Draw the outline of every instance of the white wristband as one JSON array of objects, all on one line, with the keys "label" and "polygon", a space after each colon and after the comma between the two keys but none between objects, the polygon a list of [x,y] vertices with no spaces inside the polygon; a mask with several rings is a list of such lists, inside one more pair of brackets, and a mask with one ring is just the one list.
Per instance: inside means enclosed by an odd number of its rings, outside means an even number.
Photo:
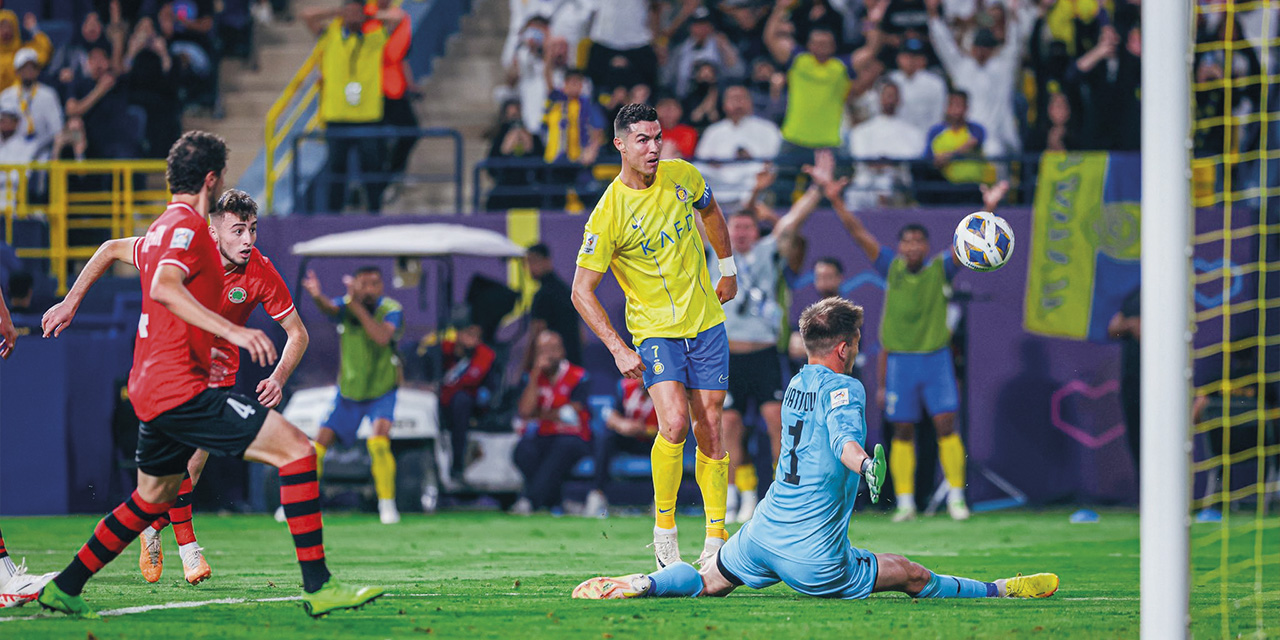
[{"label": "white wristband", "polygon": [[719,259],[718,265],[721,277],[729,277],[736,276],[737,272],[735,261],[732,255],[728,257]]}]

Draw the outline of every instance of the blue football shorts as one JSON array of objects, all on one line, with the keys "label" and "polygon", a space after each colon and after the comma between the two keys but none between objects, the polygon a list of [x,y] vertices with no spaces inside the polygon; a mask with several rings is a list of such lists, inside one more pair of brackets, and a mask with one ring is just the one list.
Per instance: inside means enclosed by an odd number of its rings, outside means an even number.
[{"label": "blue football shorts", "polygon": [[933,352],[923,353],[890,352],[887,356],[885,382],[886,413],[890,422],[914,424],[920,420],[922,406],[930,416],[958,411],[958,392],[951,352],[948,347]]},{"label": "blue football shorts", "polygon": [[643,381],[646,387],[665,381],[678,381],[688,389],[727,390],[729,380],[729,351],[727,337],[723,323],[699,333],[695,338],[665,338],[653,337],[645,339],[637,349],[645,366]]}]

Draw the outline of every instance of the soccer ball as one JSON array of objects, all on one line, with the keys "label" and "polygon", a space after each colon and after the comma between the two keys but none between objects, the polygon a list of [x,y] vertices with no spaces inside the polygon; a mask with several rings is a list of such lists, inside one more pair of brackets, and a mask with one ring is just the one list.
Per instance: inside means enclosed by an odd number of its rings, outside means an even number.
[{"label": "soccer ball", "polygon": [[993,271],[1000,268],[1008,261],[1014,250],[1014,235],[1006,220],[990,212],[980,211],[969,214],[957,226],[953,239],[953,250],[960,263],[973,270],[983,272]]}]

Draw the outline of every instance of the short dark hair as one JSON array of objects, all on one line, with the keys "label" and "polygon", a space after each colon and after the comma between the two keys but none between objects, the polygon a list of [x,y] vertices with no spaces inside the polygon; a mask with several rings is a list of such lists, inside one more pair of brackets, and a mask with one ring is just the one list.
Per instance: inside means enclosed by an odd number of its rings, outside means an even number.
[{"label": "short dark hair", "polygon": [[586,79],[586,74],[582,69],[576,68],[568,68],[564,73],[564,80],[567,80],[571,78]]},{"label": "short dark hair", "polygon": [[833,297],[816,302],[805,309],[800,318],[799,325],[806,350],[814,356],[827,353],[842,341],[851,341],[863,324],[863,308],[843,298]]},{"label": "short dark hair", "polygon": [[820,27],[811,29],[808,35],[811,37],[815,35],[824,34],[833,38],[835,38],[835,33],[830,29]]},{"label": "short dark hair", "polygon": [[820,258],[816,262],[816,264],[825,264],[830,266],[839,274],[843,275],[845,271],[842,263],[837,258],[830,256],[825,256]]},{"label": "short dark hair", "polygon": [[920,233],[926,241],[929,239],[929,234],[927,229],[922,225],[918,223],[909,223],[900,228],[898,235],[898,240],[902,240],[907,233],[916,232]]},{"label": "short dark hair", "polygon": [[365,265],[356,269],[353,275],[357,277],[362,275],[371,274],[375,274],[382,278],[382,271],[380,267],[373,265]]},{"label": "short dark hair", "polygon": [[537,243],[527,248],[527,254],[536,255],[543,258],[550,258],[550,251],[548,246],[544,243]]},{"label": "short dark hair", "polygon": [[169,151],[166,177],[171,192],[175,194],[198,194],[203,187],[206,176],[210,173],[221,174],[225,169],[228,151],[225,141],[218,135],[201,131],[187,131],[175,142]]},{"label": "short dark hair", "polygon": [[248,193],[238,189],[229,189],[217,200],[215,211],[220,215],[232,214],[242,221],[247,221],[258,215],[258,205]]},{"label": "short dark hair", "polygon": [[969,96],[967,92],[963,90],[957,89],[952,89],[948,91],[948,98],[955,97],[959,97],[963,99],[967,105],[969,102]]},{"label": "short dark hair", "polygon": [[622,107],[615,118],[614,125],[615,137],[624,138],[630,130],[630,126],[642,122],[658,122],[657,110],[651,105],[640,103],[632,103]]}]

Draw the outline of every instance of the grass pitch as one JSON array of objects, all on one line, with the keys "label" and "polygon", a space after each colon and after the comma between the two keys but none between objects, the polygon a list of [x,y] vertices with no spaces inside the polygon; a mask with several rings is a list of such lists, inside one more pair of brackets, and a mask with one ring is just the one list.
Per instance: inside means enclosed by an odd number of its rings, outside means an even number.
[{"label": "grass pitch", "polygon": [[[172,534],[165,532],[166,573],[158,584],[144,583],[137,569],[137,542],[90,583],[84,594],[92,606],[109,614],[100,621],[83,621],[41,614],[35,605],[0,611],[0,637],[7,638],[387,638],[806,638],[829,637],[899,638],[1038,637],[1136,637],[1138,630],[1138,521],[1134,512],[1105,511],[1100,524],[1070,525],[1065,511],[1014,511],[978,515],[965,524],[934,518],[896,526],[880,515],[857,515],[851,528],[853,544],[877,551],[902,553],[937,571],[988,580],[1023,572],[1054,571],[1063,579],[1057,596],[1042,600],[915,600],[899,594],[876,595],[865,601],[826,601],[801,596],[782,585],[758,592],[742,589],[725,599],[584,602],[570,599],[570,589],[587,576],[652,570],[650,518],[579,519],[538,516],[523,518],[491,513],[448,513],[431,516],[407,515],[399,526],[382,526],[372,514],[328,514],[325,539],[331,570],[346,583],[386,585],[390,595],[359,611],[340,612],[316,621],[306,616],[297,600],[301,582],[286,527],[265,516],[196,516],[197,535],[215,572],[211,580],[195,588],[184,583]],[[6,518],[2,524],[10,553],[19,559],[25,556],[32,572],[59,570],[89,535],[96,518],[78,517]],[[701,546],[701,519],[681,518],[685,559],[695,558]],[[1217,618],[1197,619],[1197,637],[1220,635]],[[1208,590],[1199,606],[1218,601],[1217,588]],[[1252,590],[1252,570],[1240,583]]]}]

